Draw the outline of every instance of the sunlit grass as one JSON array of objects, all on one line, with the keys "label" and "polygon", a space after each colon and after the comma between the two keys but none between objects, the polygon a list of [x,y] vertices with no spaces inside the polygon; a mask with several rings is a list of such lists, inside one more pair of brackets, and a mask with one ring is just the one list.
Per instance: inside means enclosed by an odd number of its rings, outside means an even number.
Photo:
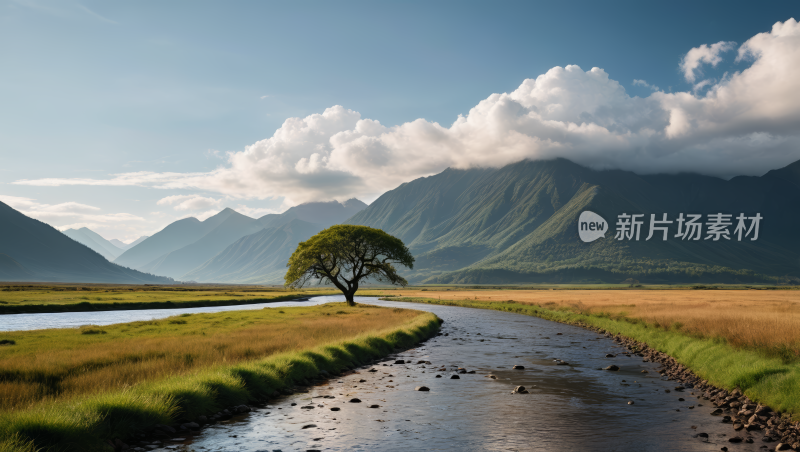
[{"label": "sunlit grass", "polygon": [[[334,374],[344,369],[387,354],[397,347],[408,347],[431,335],[438,329],[439,321],[433,314],[409,310],[362,306],[348,308],[339,303],[320,306],[217,313],[102,327],[108,334],[83,335],[79,330],[44,330],[19,334],[16,345],[3,350],[0,367],[6,373],[4,379],[19,390],[54,379],[63,382],[47,397],[18,398],[0,414],[0,452],[15,450],[32,451],[31,444],[49,451],[74,451],[101,450],[103,439],[128,437],[132,433],[155,425],[212,413],[226,407],[261,399],[275,391],[315,377],[323,370]],[[53,359],[38,359],[39,354],[48,354],[51,349]],[[3,400],[15,391],[6,389]],[[186,323],[169,323],[182,318]]]},{"label": "sunlit grass", "polygon": [[440,289],[384,291],[387,296],[420,297],[447,300],[458,300],[469,299],[490,302],[499,302],[511,300],[524,304],[534,304],[553,309],[567,308],[574,312],[589,314],[599,314],[643,320],[653,325],[669,329],[676,329],[688,335],[722,340],[734,347],[758,350],[787,359],[800,358],[800,291],[796,290],[554,290],[444,290]]},{"label": "sunlit grass", "polygon": [[361,305],[355,308],[344,308],[336,304],[318,306],[186,315],[157,320],[96,327],[88,326],[77,329],[61,329],[6,333],[2,336],[15,341],[15,345],[0,347],[0,410],[26,409],[42,401],[70,398],[77,395],[129,387],[144,381],[186,374],[198,369],[220,364],[233,364],[277,354],[314,347],[320,344],[339,341],[371,331],[389,328],[409,321],[420,314],[413,311],[384,309]]}]

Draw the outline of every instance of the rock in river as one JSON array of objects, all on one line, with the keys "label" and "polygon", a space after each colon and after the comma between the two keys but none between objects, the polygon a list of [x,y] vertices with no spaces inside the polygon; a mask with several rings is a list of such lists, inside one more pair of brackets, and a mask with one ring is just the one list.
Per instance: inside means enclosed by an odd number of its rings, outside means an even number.
[{"label": "rock in river", "polygon": [[417,386],[419,387],[415,387],[415,391],[430,391],[430,389],[428,387],[424,386]]},{"label": "rock in river", "polygon": [[451,375],[450,379],[460,379],[460,377],[456,374],[452,374],[454,375]]},{"label": "rock in river", "polygon": [[361,400],[357,398],[352,398],[352,399],[348,401],[351,403],[361,403]]},{"label": "rock in river", "polygon": [[520,365],[514,365],[512,369],[517,370],[524,370],[525,368],[524,366]]},{"label": "rock in river", "polygon": [[524,386],[518,386],[514,388],[514,390],[510,393],[515,394],[527,394],[529,393]]},{"label": "rock in river", "polygon": [[614,371],[618,371],[619,369],[619,367],[615,365],[611,365],[607,367],[606,366],[605,370]]}]

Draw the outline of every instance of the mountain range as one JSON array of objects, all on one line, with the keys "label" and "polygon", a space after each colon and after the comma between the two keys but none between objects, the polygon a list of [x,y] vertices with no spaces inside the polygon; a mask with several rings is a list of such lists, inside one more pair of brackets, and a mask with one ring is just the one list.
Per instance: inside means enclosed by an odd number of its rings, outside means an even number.
[{"label": "mountain range", "polygon": [[[620,170],[595,171],[564,159],[544,161],[522,161],[500,168],[448,169],[438,174],[411,181],[383,194],[369,206],[360,201],[306,203],[279,214],[268,214],[256,220],[228,208],[207,219],[184,218],[122,250],[88,229],[66,230],[56,241],[51,228],[4,205],[0,212],[9,218],[0,246],[0,280],[88,281],[81,267],[67,264],[70,259],[99,267],[94,279],[152,280],[155,274],[183,281],[225,283],[282,284],[288,259],[298,244],[331,225],[345,223],[377,227],[403,240],[416,258],[414,269],[399,269],[411,283],[461,284],[618,282],[631,277],[646,282],[732,282],[736,283],[800,281],[800,237],[795,233],[800,214],[791,207],[800,205],[800,161],[758,177],[735,177],[729,180],[696,174],[642,175]],[[586,210],[601,216],[609,227],[603,237],[587,243],[580,239],[577,220]],[[696,241],[678,236],[678,219],[699,215],[703,233]],[[618,223],[626,215],[637,215],[641,223],[640,236],[617,237]],[[715,214],[729,215],[728,236],[713,240],[711,221]],[[740,241],[735,231],[739,214],[744,214],[750,226],[757,215],[760,221],[757,241],[751,228]],[[650,238],[650,217],[668,222]],[[52,246],[34,242],[39,234],[54,242]],[[30,250],[17,244],[27,240]],[[15,221],[22,226],[8,229]]]},{"label": "mountain range", "polygon": [[0,281],[36,281],[101,283],[152,284],[168,284],[173,282],[171,279],[144,273],[111,263],[103,256],[87,246],[76,241],[47,224],[28,217],[0,201]]},{"label": "mountain range", "polygon": [[[404,241],[417,259],[413,270],[405,272],[408,280],[421,283],[617,282],[630,277],[649,282],[741,282],[776,281],[777,277],[800,277],[800,239],[795,232],[800,216],[792,207],[800,204],[800,161],[758,177],[736,177],[729,180],[693,174],[641,175],[619,170],[595,171],[563,159],[544,161],[524,161],[494,169],[447,170],[439,174],[406,183],[379,198],[347,222],[380,228]],[[699,241],[676,238],[678,215],[700,214],[705,225],[709,214],[761,215],[759,239],[707,241],[705,232]],[[596,212],[614,228],[621,214],[638,214],[644,221],[640,240],[617,240],[613,232],[591,243],[579,240],[578,218],[583,211]],[[671,220],[667,240],[646,240],[651,214]],[[733,233],[736,222],[728,230]]]},{"label": "mountain range", "polygon": [[162,275],[186,281],[240,283],[281,283],[285,264],[299,242],[307,239],[328,226],[340,223],[367,206],[355,198],[342,203],[336,202],[313,202],[292,207],[282,214],[268,214],[255,220],[228,208],[202,221],[195,218],[186,218],[173,223],[134,246],[114,259],[115,263],[150,273]]}]

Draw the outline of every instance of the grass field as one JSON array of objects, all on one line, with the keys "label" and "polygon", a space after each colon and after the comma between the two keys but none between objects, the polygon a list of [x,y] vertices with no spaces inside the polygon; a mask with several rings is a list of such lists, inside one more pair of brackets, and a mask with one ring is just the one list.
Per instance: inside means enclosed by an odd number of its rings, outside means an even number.
[{"label": "grass field", "polygon": [[389,353],[395,347],[411,345],[429,336],[438,329],[438,321],[434,315],[417,311],[366,306],[348,307],[338,303],[317,306],[187,315],[158,320],[78,329],[42,330],[4,334],[2,338],[14,344],[0,346],[0,450],[18,450],[34,438],[36,446],[52,450],[91,450],[99,446],[100,439],[126,436],[136,430],[159,423],[171,423],[178,419],[190,419],[229,406],[261,398],[275,390],[316,375],[323,369],[334,373],[346,367]]},{"label": "grass field", "polygon": [[314,289],[299,291],[288,290],[281,287],[247,286],[191,285],[165,286],[82,284],[60,284],[56,285],[40,284],[0,284],[0,314],[19,313],[70,312],[109,310],[150,309],[181,308],[208,306],[224,306],[288,300],[300,297],[335,293],[330,289]]},{"label": "grass field", "polygon": [[676,330],[691,336],[722,340],[734,347],[761,350],[788,360],[800,358],[800,290],[687,290],[683,289],[663,290],[644,289],[606,290],[506,290],[440,289],[410,289],[377,291],[373,293],[386,296],[434,298],[444,300],[475,300],[493,302],[512,300],[525,304],[534,304],[551,309],[566,308],[573,312],[586,314],[607,315],[618,318],[624,317],[643,320],[652,325]]}]

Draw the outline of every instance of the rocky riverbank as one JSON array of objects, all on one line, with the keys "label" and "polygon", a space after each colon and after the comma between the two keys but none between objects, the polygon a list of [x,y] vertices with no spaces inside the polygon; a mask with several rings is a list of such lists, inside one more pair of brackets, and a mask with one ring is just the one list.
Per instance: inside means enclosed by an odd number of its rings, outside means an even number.
[{"label": "rocky riverbank", "polygon": [[[156,425],[150,430],[135,432],[126,442],[118,438],[106,442],[114,451],[141,452],[179,449],[186,442],[206,428],[248,413],[255,409],[263,408],[267,406],[269,402],[283,396],[301,393],[308,393],[310,387],[322,384],[332,378],[344,377],[357,373],[359,368],[371,367],[386,358],[382,358],[374,360],[370,360],[357,368],[352,366],[341,372],[333,374],[323,370],[315,378],[300,380],[293,385],[274,392],[264,399],[255,402],[250,405],[238,405],[227,408],[208,416],[199,416],[193,421],[183,419],[172,425]],[[393,354],[402,353],[409,349],[394,349]],[[425,342],[428,338],[419,343]]]},{"label": "rocky riverbank", "polygon": [[[752,401],[737,388],[731,391],[716,387],[700,377],[668,355],[653,349],[645,343],[618,335],[614,335],[604,330],[583,324],[579,325],[605,335],[628,349],[630,353],[642,357],[644,361],[660,363],[659,373],[670,380],[676,381],[679,385],[675,387],[675,391],[686,392],[700,400],[706,400],[718,407],[711,414],[720,417],[720,422],[731,424],[732,429],[737,433],[728,440],[733,444],[742,442],[751,443],[758,441],[766,443],[777,443],[773,449],[764,444],[764,448],[779,451],[800,451],[800,422],[793,422],[789,414],[776,412],[768,407]],[[698,432],[698,437],[703,437],[704,432]]]}]

